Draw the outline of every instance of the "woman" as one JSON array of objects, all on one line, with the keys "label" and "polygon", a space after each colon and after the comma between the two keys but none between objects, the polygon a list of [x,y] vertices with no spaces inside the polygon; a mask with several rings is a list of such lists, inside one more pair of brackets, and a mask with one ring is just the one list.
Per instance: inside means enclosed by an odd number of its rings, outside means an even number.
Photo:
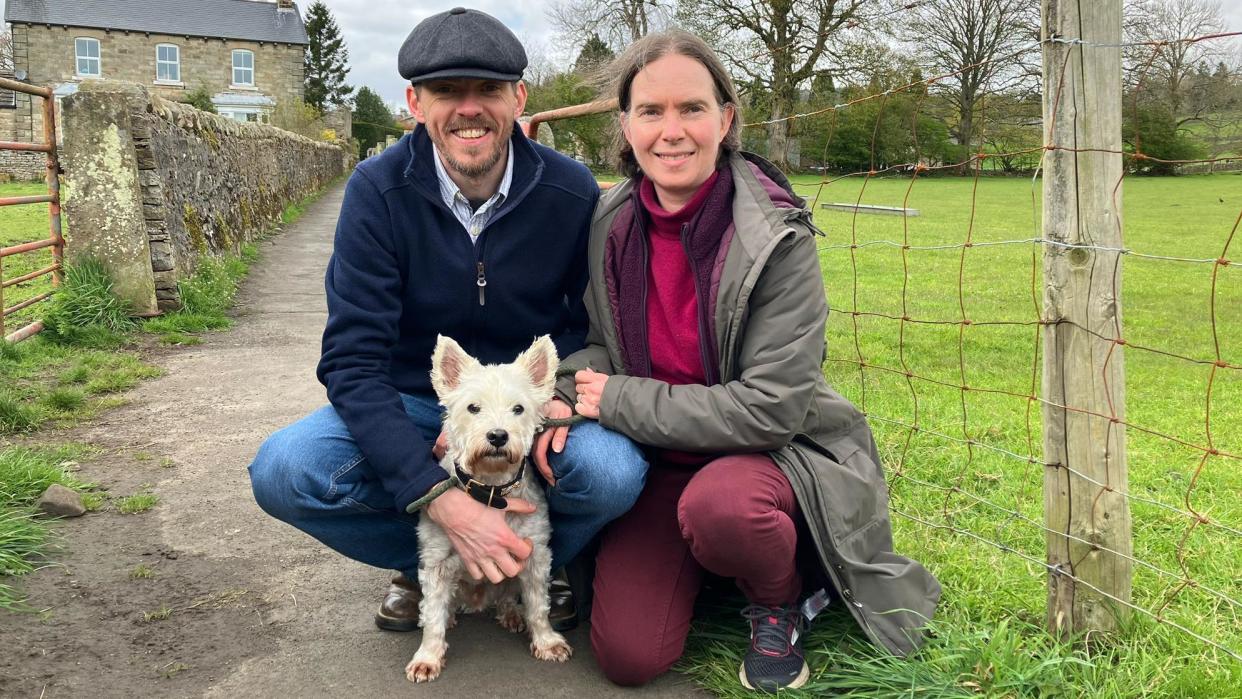
[{"label": "woman", "polygon": [[[800,642],[802,590],[829,582],[871,640],[902,656],[917,647],[941,588],[921,565],[893,553],[885,484],[871,433],[861,413],[827,386],[821,371],[827,308],[809,212],[782,175],[762,159],[739,153],[737,94],[720,61],[699,38],[679,30],[645,37],[618,58],[622,169],[629,178],[603,196],[594,217],[589,254],[592,278],[586,300],[592,318],[587,347],[562,363],[578,372],[562,380],[557,391],[577,412],[646,446],[652,461],[645,488],[632,510],[611,524],[602,536],[595,575],[591,642],[606,676],[620,684],[643,684],[666,670],[681,656],[704,572],[735,578],[750,603],[751,644],[739,673],[743,685],[768,691],[802,685],[808,676]],[[810,579],[800,573],[798,550],[809,551]]]}]

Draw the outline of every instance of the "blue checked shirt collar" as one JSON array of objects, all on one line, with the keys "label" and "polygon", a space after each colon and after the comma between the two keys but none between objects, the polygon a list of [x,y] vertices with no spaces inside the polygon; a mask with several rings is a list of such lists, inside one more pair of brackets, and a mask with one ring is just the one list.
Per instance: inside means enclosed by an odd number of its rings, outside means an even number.
[{"label": "blue checked shirt collar", "polygon": [[476,210],[472,210],[469,202],[446,171],[438,151],[433,143],[433,155],[441,197],[445,204],[471,237],[472,243],[476,241],[493,214],[508,197],[513,175],[513,144],[509,141],[505,171],[496,193]]}]

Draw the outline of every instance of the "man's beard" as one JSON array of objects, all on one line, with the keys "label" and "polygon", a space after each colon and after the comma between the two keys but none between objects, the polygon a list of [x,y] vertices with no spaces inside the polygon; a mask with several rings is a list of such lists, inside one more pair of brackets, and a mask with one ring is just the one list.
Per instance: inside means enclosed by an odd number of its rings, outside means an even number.
[{"label": "man's beard", "polygon": [[[493,132],[498,136],[491,152],[478,164],[464,163],[456,159],[451,150],[443,140],[433,135],[432,140],[447,166],[452,170],[470,179],[475,179],[487,174],[496,166],[507,153],[509,138],[504,136],[500,129],[492,128]],[[473,124],[455,124],[451,128],[467,128]]]}]

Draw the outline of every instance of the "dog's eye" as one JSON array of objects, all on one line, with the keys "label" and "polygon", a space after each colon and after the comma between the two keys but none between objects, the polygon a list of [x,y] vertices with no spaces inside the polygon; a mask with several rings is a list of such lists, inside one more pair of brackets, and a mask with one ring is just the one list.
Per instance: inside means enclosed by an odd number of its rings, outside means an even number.
[{"label": "dog's eye", "polygon": [[476,404],[469,404],[467,407],[468,412],[472,414],[477,414],[481,412],[480,406]]},{"label": "dog's eye", "polygon": [[519,404],[514,406],[512,410],[515,415],[519,415],[524,414],[525,407]]}]

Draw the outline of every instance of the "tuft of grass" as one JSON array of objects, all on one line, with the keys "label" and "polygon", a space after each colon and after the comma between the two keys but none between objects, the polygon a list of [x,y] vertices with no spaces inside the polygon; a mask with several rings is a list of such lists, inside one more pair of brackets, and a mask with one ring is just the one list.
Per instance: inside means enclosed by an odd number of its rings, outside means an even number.
[{"label": "tuft of grass", "polygon": [[82,505],[87,512],[95,512],[101,510],[104,506],[106,502],[106,497],[103,493],[92,491],[81,493]]},{"label": "tuft of grass", "polygon": [[160,501],[156,494],[148,492],[142,492],[122,498],[117,501],[117,510],[122,514],[135,514],[145,512],[153,507]]},{"label": "tuft of grass", "polygon": [[56,387],[43,397],[43,403],[56,412],[70,412],[80,407],[86,399],[86,394],[84,390],[74,387]]},{"label": "tuft of grass", "polygon": [[8,578],[23,575],[33,570],[33,562],[44,551],[49,536],[48,525],[37,517],[30,507],[0,507],[0,609],[19,610],[23,599],[16,587],[7,582]]},{"label": "tuft of grass", "polygon": [[143,612],[143,622],[153,622],[166,620],[171,617],[173,613],[173,609],[164,604],[162,604],[159,609],[148,612]]},{"label": "tuft of grass", "polygon": [[[158,339],[162,344],[178,346],[190,346],[202,344],[201,338],[183,331],[171,331],[160,334]],[[155,332],[149,326],[147,331]]]},{"label": "tuft of grass", "polygon": [[137,451],[132,454],[134,461],[144,462],[152,460],[153,456],[149,452],[141,451]]},{"label": "tuft of grass", "polygon": [[45,331],[49,337],[70,343],[97,347],[122,345],[126,334],[137,326],[131,315],[132,308],[124,301],[112,293],[113,282],[105,267],[98,260],[86,259],[65,268],[64,280],[44,314]]},{"label": "tuft of grass", "polygon": [[162,457],[159,463],[162,468],[171,468],[176,465],[175,461],[170,457]]},{"label": "tuft of grass", "polygon": [[4,389],[0,387],[0,432],[23,432],[34,428],[43,420],[43,416],[37,408],[23,402]]},{"label": "tuft of grass", "polygon": [[154,577],[154,570],[148,565],[144,563],[135,566],[129,573],[129,577],[132,579],[148,579]]},{"label": "tuft of grass", "polygon": [[87,490],[95,486],[77,480],[68,470],[80,460],[96,451],[86,445],[68,444],[62,446],[37,448],[21,447],[11,447],[0,451],[0,507],[31,505],[51,484],[58,484],[80,491]]}]

